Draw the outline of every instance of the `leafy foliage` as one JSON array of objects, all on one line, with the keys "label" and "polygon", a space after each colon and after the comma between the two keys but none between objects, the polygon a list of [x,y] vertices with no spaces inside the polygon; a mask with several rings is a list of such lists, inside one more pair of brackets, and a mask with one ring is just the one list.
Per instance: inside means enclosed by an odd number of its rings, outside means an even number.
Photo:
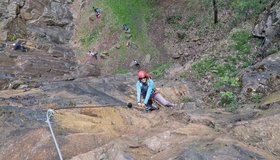
[{"label": "leafy foliage", "polygon": [[218,83],[219,86],[228,85],[232,87],[240,87],[239,80],[239,79],[240,78],[236,77],[222,76],[224,77],[220,77],[220,78],[217,83]]},{"label": "leafy foliage", "polygon": [[262,0],[258,1],[254,0],[233,0],[230,5],[231,7],[234,11],[237,19],[243,20],[247,18],[253,18],[257,16],[264,10],[266,5],[271,1],[269,0]]},{"label": "leafy foliage", "polygon": [[238,105],[236,98],[236,97],[233,92],[229,91],[224,91],[226,92],[222,92],[220,93],[221,101],[222,102],[220,102],[222,106],[226,108],[226,110],[231,112],[237,109]]},{"label": "leafy foliage", "polygon": [[249,43],[252,37],[251,33],[247,31],[243,30],[241,31],[236,32],[231,35],[231,39],[233,40],[235,44],[234,43],[234,48],[242,54],[249,54],[251,51],[251,47],[250,43]]},{"label": "leafy foliage", "polygon": [[165,71],[165,70],[169,69],[171,65],[169,64],[171,63],[167,63],[163,64],[157,64],[159,65],[155,68],[157,69],[155,69],[151,72],[152,74],[153,75],[157,77],[159,77],[163,75]]},{"label": "leafy foliage", "polygon": [[257,93],[253,95],[250,97],[251,102],[256,103],[262,102],[261,101],[261,99],[263,95],[261,93]]},{"label": "leafy foliage", "polygon": [[10,39],[11,41],[15,41],[17,38],[18,37],[14,34],[13,34]]},{"label": "leafy foliage", "polygon": [[207,58],[202,59],[193,65],[192,67],[195,71],[196,72],[198,77],[202,77],[206,75],[206,73],[210,71],[214,68],[215,64],[215,60],[216,59],[212,58],[207,57]]}]

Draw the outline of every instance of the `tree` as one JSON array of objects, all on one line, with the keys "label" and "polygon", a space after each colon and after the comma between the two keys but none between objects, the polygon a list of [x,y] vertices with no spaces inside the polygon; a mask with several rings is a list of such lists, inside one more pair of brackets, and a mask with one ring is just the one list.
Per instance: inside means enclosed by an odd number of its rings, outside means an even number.
[{"label": "tree", "polygon": [[216,0],[212,0],[213,5],[214,19],[214,24],[218,23],[218,12],[217,7]]}]

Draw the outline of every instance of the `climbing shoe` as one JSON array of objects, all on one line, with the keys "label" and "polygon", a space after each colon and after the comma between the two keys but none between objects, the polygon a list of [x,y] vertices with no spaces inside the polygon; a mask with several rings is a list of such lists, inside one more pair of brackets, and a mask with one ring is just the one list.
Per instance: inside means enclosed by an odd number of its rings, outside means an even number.
[{"label": "climbing shoe", "polygon": [[151,106],[152,105],[148,106],[144,109],[147,111],[157,110],[158,108],[159,107]]},{"label": "climbing shoe", "polygon": [[152,111],[153,109],[153,107],[146,107],[145,110],[148,111]]}]

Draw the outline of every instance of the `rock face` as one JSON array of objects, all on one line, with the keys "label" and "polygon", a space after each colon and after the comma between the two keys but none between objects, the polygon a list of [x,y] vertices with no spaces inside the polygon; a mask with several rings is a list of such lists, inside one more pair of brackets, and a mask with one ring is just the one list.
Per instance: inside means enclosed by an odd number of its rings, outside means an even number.
[{"label": "rock face", "polygon": [[263,38],[263,42],[261,48],[262,53],[265,53],[268,48],[270,47],[271,43],[275,42],[275,40],[278,44],[279,46],[279,35],[280,29],[279,31],[280,25],[280,3],[278,2],[277,4],[273,5],[273,7],[269,10],[266,11],[262,16],[260,21],[255,27],[252,33],[256,36],[259,37]]},{"label": "rock face", "polygon": [[[21,84],[30,82],[30,80],[34,81],[53,80],[69,78],[76,68],[80,68],[75,60],[75,55],[68,43],[73,33],[73,18],[66,1],[52,1],[46,0],[40,1],[24,0],[20,0],[15,2],[5,1],[1,1],[0,16],[1,20],[1,39],[8,42],[1,47],[0,58],[0,73],[2,74],[0,77],[0,89],[9,88],[14,88]],[[28,52],[17,51],[13,50],[9,41],[15,39],[29,48]],[[90,75],[99,75],[99,72],[91,71],[95,73]]]},{"label": "rock face", "polygon": [[[26,38],[34,40],[38,46],[42,47],[42,48],[51,46],[49,44],[67,44],[72,36],[73,30],[73,18],[71,13],[68,7],[66,2],[62,1],[51,1],[45,0],[41,1],[21,0],[18,2],[11,2],[7,1],[1,2],[1,7],[0,14],[3,20],[2,25],[3,25],[2,29],[8,34],[1,40],[10,40],[6,38],[8,38],[15,34],[16,34],[17,38]],[[22,34],[15,32],[18,31],[25,27],[26,33]],[[13,22],[17,19],[23,23],[21,25],[17,25]]]},{"label": "rock face", "polygon": [[252,143],[260,147],[266,148],[279,157],[280,153],[280,143],[278,138],[275,138],[280,136],[278,132],[274,132],[275,130],[279,130],[280,126],[278,120],[279,122],[279,114],[269,117],[262,118],[257,120],[249,121],[246,123],[240,124],[235,127],[232,132],[237,138],[248,143]]},{"label": "rock face", "polygon": [[17,88],[13,84],[16,82],[21,84],[28,83],[32,80],[37,82],[45,80],[53,80],[56,78],[63,77],[71,74],[75,70],[76,62],[70,60],[58,58],[51,56],[46,53],[44,53],[37,51],[24,52],[18,51],[10,51],[5,54],[0,54],[0,66],[1,64],[0,72],[3,74],[0,76],[1,82],[7,82],[0,85],[1,89],[8,88]]},{"label": "rock face", "polygon": [[[279,130],[278,113],[271,117],[261,117],[257,120],[248,120],[257,115],[255,111],[233,121],[227,120],[240,115],[219,113],[208,110],[203,112],[204,104],[198,98],[195,91],[187,83],[161,80],[155,82],[163,96],[174,103],[181,102],[182,98],[190,97],[194,101],[181,104],[171,108],[161,107],[158,111],[146,112],[135,104],[135,85],[136,75],[119,75],[95,78],[100,75],[100,69],[93,64],[78,64],[75,59],[75,54],[68,44],[74,30],[73,18],[67,5],[68,0],[18,0],[14,1],[2,0],[0,4],[0,22],[1,40],[10,41],[17,39],[29,48],[28,52],[22,52],[11,48],[9,43],[1,43],[0,50],[0,159],[20,160],[25,159],[59,159],[48,127],[45,122],[47,109],[54,108],[55,112],[51,119],[54,131],[62,152],[63,158],[76,160],[97,159],[153,159],[157,160],[168,159],[265,159],[273,160],[279,158],[279,134],[274,131]],[[243,74],[244,94],[249,90],[255,91],[259,90],[266,94],[280,89],[279,76],[279,53],[266,59]],[[266,30],[267,40],[266,45],[275,35]],[[192,37],[192,42],[204,41],[196,37]],[[144,63],[149,64],[151,58],[148,54]],[[129,101],[133,104],[132,108],[125,107]],[[184,52],[173,52],[179,54],[173,58],[177,58]],[[183,39],[184,35],[180,33],[179,38]],[[197,50],[203,51],[205,46]],[[244,123],[234,123],[240,120]],[[83,0],[81,4],[87,4]],[[270,124],[269,121],[277,123]],[[247,115],[252,115],[249,119]],[[225,121],[221,122],[220,118]]]},{"label": "rock face", "polygon": [[268,95],[274,92],[279,90],[280,84],[280,53],[269,56],[262,61],[262,62],[258,63],[243,73],[242,78],[242,86],[243,86],[241,94],[245,97],[249,97],[259,93],[264,95]]},{"label": "rock face", "polygon": [[[166,159],[236,159],[237,156],[241,159],[276,159],[272,154],[263,149],[257,149],[249,145],[234,139],[223,133],[216,130],[215,126],[219,126],[214,118],[214,113],[192,112],[185,110],[180,110],[178,105],[173,108],[160,107],[158,111],[146,112],[142,108],[137,108],[135,102],[135,79],[136,75],[117,75],[97,78],[80,78],[70,81],[45,82],[40,84],[40,87],[27,90],[21,89],[0,91],[0,129],[1,133],[0,138],[0,159],[10,159],[14,160],[25,159],[59,159],[48,127],[45,121],[46,109],[50,108],[57,109],[51,119],[51,123],[64,159],[82,160],[101,159],[155,159],[157,160]],[[187,83],[175,84],[177,83],[167,84],[164,82],[155,80],[156,84],[165,97],[173,102],[179,101],[180,97],[189,96],[194,93],[189,88]],[[127,108],[126,106],[127,102],[132,102],[133,108]],[[274,147],[275,145],[268,143],[268,147]],[[84,107],[82,108],[70,108],[72,107]],[[161,82],[166,85],[162,87]]]}]

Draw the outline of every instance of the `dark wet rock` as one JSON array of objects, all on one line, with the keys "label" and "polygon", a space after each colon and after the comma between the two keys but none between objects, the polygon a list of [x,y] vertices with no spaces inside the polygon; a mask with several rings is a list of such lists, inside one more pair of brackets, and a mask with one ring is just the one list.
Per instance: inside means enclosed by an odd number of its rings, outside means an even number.
[{"label": "dark wet rock", "polygon": [[168,116],[173,118],[171,119],[176,119],[174,120],[178,121],[182,122],[186,124],[190,122],[191,117],[188,115],[186,111],[177,111],[175,112],[174,112]]},{"label": "dark wet rock", "polygon": [[72,76],[77,77],[83,78],[84,77],[94,76],[96,77],[101,75],[101,71],[99,67],[100,66],[98,66],[94,64],[80,64],[77,68],[75,72],[72,73]]},{"label": "dark wet rock", "polygon": [[43,126],[45,124],[44,119],[45,121],[45,112],[39,109],[32,110],[32,109],[18,107],[10,106],[1,106],[0,109],[0,119],[1,123],[0,128],[1,133],[0,140],[2,142],[9,137],[13,137],[17,135],[19,135],[23,132]]},{"label": "dark wet rock", "polygon": [[16,36],[17,34],[16,38],[26,39],[28,35],[26,27],[26,23],[21,19],[18,17],[16,17],[16,18],[10,21],[6,24],[5,29],[9,30],[8,31],[7,34],[7,38],[9,39],[13,39],[15,34]]},{"label": "dark wet rock", "polygon": [[43,55],[39,56],[40,55],[24,55],[17,58],[18,67],[20,68],[21,72],[24,77],[34,77],[38,78],[43,77],[49,77],[49,78],[57,76],[62,76],[65,74],[70,74],[71,70],[71,66],[75,66],[75,62],[68,61],[66,60],[58,59],[50,57],[47,57]]},{"label": "dark wet rock", "polygon": [[233,116],[229,118],[229,122],[232,123],[234,123],[244,121],[255,119],[257,115],[258,111],[252,109],[242,110],[243,109],[239,110],[239,113],[231,115]]},{"label": "dark wet rock", "polygon": [[68,46],[63,46],[53,45],[55,46],[51,46],[48,51],[48,53],[52,55],[54,57],[58,58],[62,58],[69,59],[69,60],[74,58],[74,54],[75,55],[72,49],[71,50],[69,46],[67,47]]},{"label": "dark wet rock", "polygon": [[[47,86],[52,88],[51,91],[54,92],[66,91],[75,95],[81,95],[79,96],[86,95],[88,96],[88,98],[80,99],[80,101],[98,101],[98,103],[105,105],[123,104],[121,101],[109,95],[104,92],[100,91],[94,87],[86,84],[74,84],[71,82],[67,83],[63,83],[59,84],[60,83],[54,83],[55,86],[51,87],[52,86]],[[55,103],[59,104],[57,105],[65,106],[69,105],[70,102],[79,102],[79,100],[77,99],[69,98],[67,101],[67,99],[57,96],[58,97],[49,98],[46,100],[44,101],[48,102],[47,101]],[[48,90],[44,87],[41,88],[46,91]]]},{"label": "dark wet rock", "polygon": [[241,93],[243,97],[245,97],[249,98],[254,95],[258,93],[260,93],[264,95],[267,95],[271,93],[280,89],[280,54],[278,53],[279,54],[272,55],[266,58],[262,61],[251,67],[244,72],[243,73],[241,77],[242,77],[242,85],[243,87]]},{"label": "dark wet rock", "polygon": [[177,156],[170,159],[193,159],[197,160],[216,159],[236,159],[238,156],[238,159],[248,160],[255,159],[261,160],[265,160],[266,158],[258,154],[237,145],[231,145],[215,143],[209,143],[205,143],[197,144],[193,144],[189,146],[187,146],[185,150]]},{"label": "dark wet rock", "polygon": [[[11,29],[16,29],[20,30],[25,31],[25,37],[28,33],[29,38],[36,42],[36,48],[48,49],[50,45],[55,43],[60,44],[66,44],[71,39],[73,30],[73,26],[72,22],[73,18],[71,13],[67,5],[62,1],[58,2],[54,1],[49,1],[43,0],[45,1],[26,1],[22,7],[20,11],[20,16],[21,16],[20,20],[23,20],[23,24],[19,25],[14,24],[14,20],[9,20],[4,27],[7,26]],[[21,30],[19,26],[22,26]],[[11,32],[14,33],[16,32]]]},{"label": "dark wet rock", "polygon": [[278,132],[274,132],[280,129],[279,120],[280,115],[279,114],[272,116],[271,116],[249,121],[240,122],[240,124],[233,128],[231,132],[234,136],[240,140],[252,145],[267,149],[279,157],[280,153],[279,138],[276,138],[280,136]]},{"label": "dark wet rock", "polygon": [[22,159],[45,159],[45,157],[47,157],[46,159],[59,159],[59,158],[55,149],[54,143],[52,141],[51,135],[47,129],[47,127],[42,127],[39,129],[27,129],[19,134],[12,136],[14,137],[7,140],[6,140],[2,147],[0,149],[1,154],[0,157],[2,159],[11,159],[15,160]]},{"label": "dark wet rock", "polygon": [[[31,79],[40,79],[42,80],[63,79],[59,77],[68,77],[75,69],[77,65],[75,61],[75,55],[72,49],[67,44],[72,37],[73,29],[73,17],[67,5],[67,1],[50,1],[46,0],[40,1],[26,1],[20,0],[16,2],[1,1],[1,7],[0,12],[7,16],[1,24],[3,30],[1,38],[3,40],[9,40],[15,38],[21,38],[31,49],[30,51],[23,53],[11,50],[11,48],[7,47],[0,56],[0,72],[9,75],[15,75],[15,77],[9,77],[11,78],[1,76],[1,88],[17,88],[17,83],[12,82],[18,79],[22,79],[24,83]],[[28,36],[28,42],[26,39]]]},{"label": "dark wet rock", "polygon": [[269,104],[273,104],[279,102],[280,102],[280,91],[276,91],[278,92],[275,92],[263,98],[261,102],[258,107],[262,108],[263,107],[271,105]]},{"label": "dark wet rock", "polygon": [[0,90],[5,89],[7,89],[9,86],[9,82],[11,82],[7,79],[0,79]]},{"label": "dark wet rock", "polygon": [[[57,109],[52,120],[54,126],[54,130],[61,148],[64,159],[92,159],[92,157],[113,159],[112,157],[118,157],[121,159],[149,159],[153,157],[160,159],[178,157],[192,155],[199,155],[203,157],[219,156],[218,152],[230,157],[236,155],[246,159],[246,155],[240,155],[233,149],[225,145],[205,145],[203,150],[191,150],[191,154],[185,155],[181,154],[183,150],[195,142],[196,146],[202,146],[205,144],[203,140],[210,140],[219,135],[214,130],[216,126],[213,126],[214,121],[210,118],[198,116],[201,114],[189,116],[186,110],[177,110],[169,108],[161,108],[160,110],[149,113],[139,111],[132,108],[128,109],[125,107],[128,101],[132,102],[134,107],[135,95],[135,75],[115,75],[115,76],[79,78],[74,80],[68,81],[46,82],[40,83],[40,88],[35,88],[25,91],[21,89],[1,91],[0,104],[3,108],[0,117],[3,123],[0,128],[6,131],[1,133],[3,142],[6,137],[9,137],[0,148],[2,158],[8,157],[12,150],[15,152],[12,159],[18,159],[17,156],[30,157],[35,153],[42,159],[56,159],[57,154],[49,133],[44,122],[47,108]],[[180,95],[185,91],[185,87],[178,86],[173,82],[171,88],[162,90],[170,91],[168,98],[174,97],[173,93]],[[112,107],[89,108],[77,109],[67,109],[67,107],[92,106],[104,105]],[[244,152],[258,158],[254,151],[244,148]],[[9,109],[1,104],[8,104],[21,107],[14,107]],[[15,127],[10,128],[3,124],[8,124]],[[23,151],[21,145],[28,149]],[[167,88],[168,84],[162,82]],[[34,141],[32,137],[38,137]],[[210,150],[214,151],[210,155]],[[259,153],[260,157],[264,154]],[[225,152],[231,150],[233,152]]]},{"label": "dark wet rock", "polygon": [[28,124],[28,121],[37,121],[40,126],[45,119],[45,111],[43,111],[39,109],[32,110],[27,108],[16,107],[12,106],[3,106],[1,107],[0,108],[0,114],[1,118],[3,118],[9,121],[13,121],[18,123],[15,123],[20,126],[26,126],[24,125],[31,127],[36,127],[35,124]]},{"label": "dark wet rock", "polygon": [[280,4],[278,1],[273,7],[268,10],[265,11],[260,19],[260,22],[254,27],[253,34],[255,36],[263,38],[263,42],[261,46],[261,49],[262,53],[266,53],[266,50],[270,47],[272,42],[278,42],[279,45],[279,29],[280,25],[279,21],[280,17],[279,15],[280,11],[279,12]]}]

